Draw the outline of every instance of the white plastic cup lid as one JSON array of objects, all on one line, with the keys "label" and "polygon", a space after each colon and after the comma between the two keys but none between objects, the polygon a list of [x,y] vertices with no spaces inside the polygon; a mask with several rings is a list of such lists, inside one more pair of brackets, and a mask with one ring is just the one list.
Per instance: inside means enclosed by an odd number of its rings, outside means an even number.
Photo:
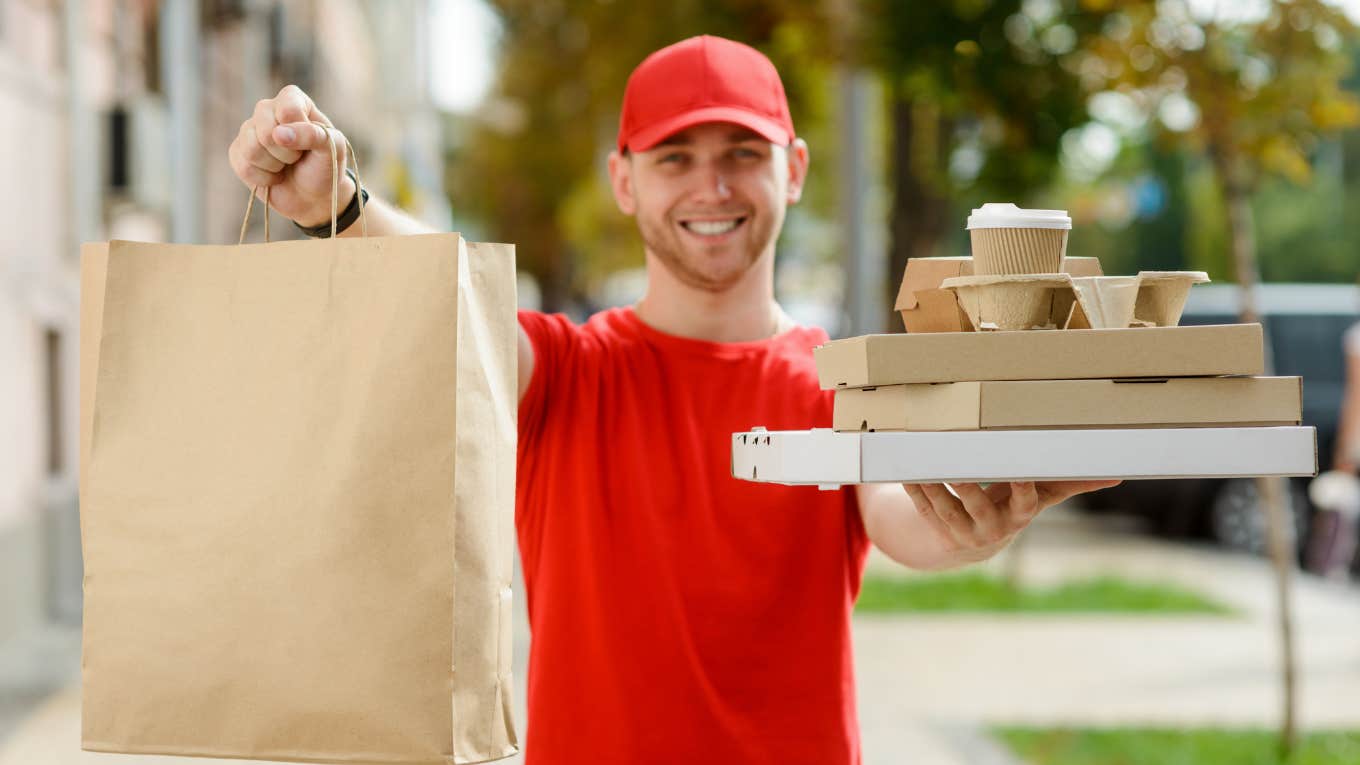
[{"label": "white plastic cup lid", "polygon": [[1020,208],[1012,203],[987,203],[972,211],[967,220],[967,229],[994,228],[1028,228],[1071,229],[1071,219],[1064,210],[1028,209]]}]

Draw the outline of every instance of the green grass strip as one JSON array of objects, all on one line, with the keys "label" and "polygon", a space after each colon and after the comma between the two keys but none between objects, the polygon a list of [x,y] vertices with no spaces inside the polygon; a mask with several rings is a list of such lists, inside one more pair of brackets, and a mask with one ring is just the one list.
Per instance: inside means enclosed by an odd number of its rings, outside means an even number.
[{"label": "green grass strip", "polygon": [[1189,614],[1233,614],[1233,610],[1193,592],[1169,584],[1132,582],[1113,576],[1102,576],[1068,582],[1054,587],[1015,587],[1003,579],[980,572],[900,577],[866,576],[856,608],[861,613],[942,612],[1132,613]]},{"label": "green grass strip", "polygon": [[1292,756],[1285,760],[1280,759],[1278,732],[1262,730],[1191,729],[1187,730],[1151,729],[1037,729],[1001,728],[994,732],[1018,755],[1034,765],[1352,765],[1360,762],[1360,731],[1316,732],[1302,736]]}]

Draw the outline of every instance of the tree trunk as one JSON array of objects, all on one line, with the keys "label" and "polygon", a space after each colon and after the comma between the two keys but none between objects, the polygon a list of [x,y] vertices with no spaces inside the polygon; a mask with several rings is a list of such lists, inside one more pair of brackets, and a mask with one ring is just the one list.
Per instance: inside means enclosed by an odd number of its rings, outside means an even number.
[{"label": "tree trunk", "polygon": [[[1296,701],[1296,664],[1293,634],[1291,578],[1295,557],[1294,527],[1287,478],[1257,478],[1258,495],[1267,520],[1269,551],[1275,571],[1281,647],[1281,670],[1283,707],[1279,746],[1282,759],[1287,758],[1297,744]],[[1232,260],[1240,290],[1239,320],[1247,324],[1261,319],[1256,299],[1256,286],[1260,280],[1254,240],[1254,225],[1248,186],[1237,163],[1225,160],[1216,163],[1227,212],[1231,235]],[[1268,334],[1263,335],[1267,375],[1273,372],[1273,356]]]},{"label": "tree trunk", "polygon": [[552,237],[557,240],[556,245],[546,250],[539,281],[541,300],[541,310],[547,313],[567,312],[572,307],[570,298],[571,292],[571,277],[568,259],[559,238]]},{"label": "tree trunk", "polygon": [[1287,760],[1297,743],[1295,650],[1293,636],[1291,587],[1295,553],[1292,512],[1286,478],[1266,477],[1257,479],[1259,497],[1267,515],[1269,551],[1275,570],[1281,646],[1283,705],[1279,752],[1282,760]]},{"label": "tree trunk", "polygon": [[[953,122],[943,118],[934,106],[913,99],[894,86],[891,91],[890,116],[893,130],[892,167],[893,200],[890,216],[891,243],[887,290],[887,305],[893,306],[908,258],[938,255],[938,246],[948,224],[949,200],[946,193],[947,163]],[[900,328],[900,320],[894,312],[889,327]]]},{"label": "tree trunk", "polygon": [[1232,167],[1220,167],[1219,175],[1228,174],[1221,182],[1230,231],[1230,242],[1232,261],[1237,282],[1240,288],[1239,320],[1245,323],[1253,323],[1261,320],[1256,303],[1256,287],[1260,280],[1255,247],[1253,214],[1250,205],[1250,195],[1243,182],[1236,177],[1241,174]]}]

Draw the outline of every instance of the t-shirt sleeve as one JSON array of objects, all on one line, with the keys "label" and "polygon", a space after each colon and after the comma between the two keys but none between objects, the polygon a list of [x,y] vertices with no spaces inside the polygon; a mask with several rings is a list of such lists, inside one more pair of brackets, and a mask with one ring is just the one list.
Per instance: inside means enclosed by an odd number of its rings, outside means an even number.
[{"label": "t-shirt sleeve", "polygon": [[530,340],[534,355],[534,368],[530,382],[519,405],[519,432],[522,441],[538,431],[548,410],[553,387],[569,365],[578,345],[579,328],[565,314],[549,314],[528,310],[518,310],[518,322]]}]

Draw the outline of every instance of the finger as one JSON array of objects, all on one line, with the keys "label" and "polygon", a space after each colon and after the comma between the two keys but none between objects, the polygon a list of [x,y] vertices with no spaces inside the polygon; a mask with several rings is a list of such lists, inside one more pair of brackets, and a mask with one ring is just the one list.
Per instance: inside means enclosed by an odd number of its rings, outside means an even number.
[{"label": "finger", "polygon": [[1105,488],[1110,488],[1122,482],[1118,479],[1103,479],[1101,480],[1066,481],[1054,481],[1038,483],[1039,500],[1042,507],[1047,507],[1080,494]]},{"label": "finger", "polygon": [[272,100],[262,100],[257,103],[251,120],[253,124],[255,134],[258,142],[265,151],[279,161],[289,165],[294,163],[300,158],[300,153],[285,146],[280,146],[273,138],[274,130],[278,123],[275,116],[277,107]]},{"label": "finger", "polygon": [[317,122],[328,127],[334,127],[333,122],[318,108],[312,102],[308,115],[308,121]]},{"label": "finger", "polygon": [[966,541],[974,541],[976,533],[975,524],[959,500],[943,484],[935,483],[921,484],[921,489],[929,499],[933,510],[952,530],[956,538]]},{"label": "finger", "polygon": [[993,543],[1001,540],[1011,531],[1000,509],[980,486],[974,483],[951,484],[950,486],[958,496],[965,511],[973,522],[977,535],[984,543]]},{"label": "finger", "polygon": [[[329,144],[324,131],[318,134],[312,129],[302,129],[297,126],[302,123],[311,124],[319,123],[323,128],[333,128],[333,124],[315,105],[311,98],[295,85],[289,85],[284,88],[275,99],[275,118],[278,125],[287,126],[289,130],[276,130],[274,137],[279,145],[298,151],[325,149],[329,152]],[[335,134],[337,156],[340,161],[345,161],[344,150],[344,137],[337,132]],[[321,141],[311,140],[318,135]]]},{"label": "finger", "polygon": [[953,531],[935,511],[929,498],[918,484],[902,484],[916,508],[918,513],[927,523],[941,540],[941,544],[947,552],[952,552],[962,547],[961,541]]},{"label": "finger", "polygon": [[234,150],[229,153],[230,164],[237,176],[247,185],[252,187],[271,186],[281,182],[283,178],[282,173],[272,173],[255,166],[244,159],[238,150]]},{"label": "finger", "polygon": [[1002,507],[1006,505],[1011,492],[1011,484],[1008,482],[991,483],[984,491],[997,507]]},{"label": "finger", "polygon": [[1039,500],[1035,481],[1010,482],[1010,493],[1007,499],[1007,505],[1009,520],[1013,523],[1021,525],[1027,524],[1040,510]]},{"label": "finger", "polygon": [[327,137],[328,132],[333,136],[338,159],[343,163],[345,159],[345,138],[340,131],[310,122],[304,121],[281,125],[274,130],[273,139],[281,145],[299,151],[319,150],[329,152],[331,143]]},{"label": "finger", "polygon": [[267,152],[260,143],[256,134],[253,121],[247,121],[242,125],[240,137],[243,158],[250,164],[267,172],[276,173],[281,172],[286,166],[283,162]]},{"label": "finger", "polygon": [[[241,128],[241,137],[233,141],[227,151],[227,157],[231,163],[231,167],[240,179],[248,185],[257,185],[265,176],[283,179],[283,174],[270,169],[265,163],[277,161],[261,148],[259,144],[248,139],[245,126]],[[258,161],[252,161],[253,156]]]},{"label": "finger", "polygon": [[930,508],[930,500],[921,489],[920,484],[904,483],[903,487],[919,512],[923,512]]},{"label": "finger", "polygon": [[314,106],[309,96],[298,87],[292,84],[284,86],[272,101],[274,109],[273,115],[278,124],[308,121],[310,113]]}]

